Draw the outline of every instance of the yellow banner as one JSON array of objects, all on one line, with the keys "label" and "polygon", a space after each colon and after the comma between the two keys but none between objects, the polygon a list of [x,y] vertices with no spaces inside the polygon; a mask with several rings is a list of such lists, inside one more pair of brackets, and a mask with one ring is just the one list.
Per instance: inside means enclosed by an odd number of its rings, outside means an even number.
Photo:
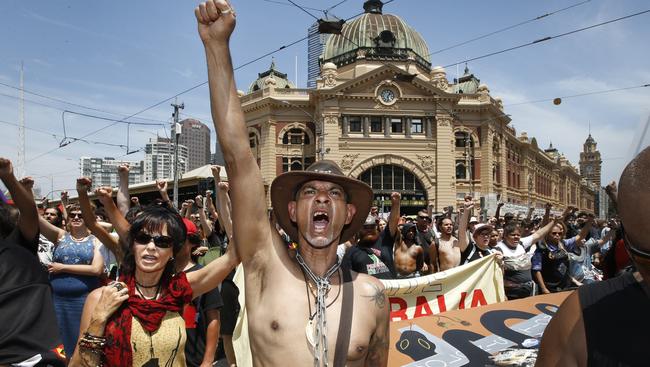
[{"label": "yellow banner", "polygon": [[437,314],[447,311],[470,308],[506,301],[503,285],[503,272],[496,260],[495,254],[450,270],[412,279],[382,280],[391,306],[391,321],[399,321]]}]

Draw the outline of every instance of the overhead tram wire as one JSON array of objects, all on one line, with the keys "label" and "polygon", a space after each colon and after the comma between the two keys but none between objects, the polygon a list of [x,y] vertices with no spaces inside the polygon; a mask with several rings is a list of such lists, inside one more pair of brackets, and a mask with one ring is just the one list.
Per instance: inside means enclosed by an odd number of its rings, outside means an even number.
[{"label": "overhead tram wire", "polygon": [[[28,94],[51,100],[57,102],[98,112],[100,112],[117,116],[125,116],[119,113],[100,109],[72,102],[67,101],[59,98],[49,96],[39,93],[8,84],[6,83],[0,82],[0,85],[16,90],[21,91],[21,90]],[[136,117],[137,119],[158,122],[162,122],[162,121],[144,117]],[[44,105],[49,107],[56,108],[56,107],[49,105]],[[2,94],[6,96],[11,96],[9,95]],[[14,98],[19,98],[18,96]]]},{"label": "overhead tram wire", "polygon": [[[290,4],[285,2],[284,2],[272,0],[263,0],[264,2],[273,3],[286,6],[294,6]],[[302,6],[302,8],[310,10],[317,11],[321,12],[325,10],[321,9],[313,8],[310,7]]]},{"label": "overhead tram wire", "polygon": [[574,30],[553,36],[549,36],[527,43],[505,49],[480,56],[464,60],[454,63],[443,66],[445,68],[481,59],[493,56],[511,51],[529,46],[535,45],[544,42],[580,32],[598,27],[623,20],[631,18],[637,16],[650,12],[650,9],[621,17],[607,21]]},{"label": "overhead tram wire", "polygon": [[599,91],[589,92],[578,94],[556,97],[522,102],[504,105],[504,107],[509,107],[527,104],[531,104],[545,102],[553,101],[557,98],[565,99],[593,95],[611,93],[619,91],[650,87],[650,83],[647,84],[613,89]]},{"label": "overhead tram wire", "polygon": [[433,52],[428,55],[429,56],[435,55],[455,48],[461,46],[471,43],[508,30],[513,29],[532,22],[537,21],[556,14],[570,9],[584,4],[589,2],[592,0],[586,0],[579,3],[574,4],[561,9],[556,10],[536,17],[504,28],[500,29],[472,39],[455,44]]},{"label": "overhead tram wire", "polygon": [[[209,81],[205,81],[178,93],[170,97],[152,105],[126,117],[118,121],[124,121],[134,117],[154,108],[175,98],[207,84]],[[234,68],[234,72],[242,68],[283,50],[308,39],[309,35],[302,38],[282,46],[272,51],[266,53]],[[117,124],[119,122],[114,122],[103,127],[93,131],[78,139],[82,140]],[[63,147],[56,147],[29,160],[26,162],[30,162],[41,157],[52,153]],[[366,12],[362,12],[345,19],[346,22],[365,13]],[[396,1],[394,0],[390,0],[383,3],[386,5]]]}]

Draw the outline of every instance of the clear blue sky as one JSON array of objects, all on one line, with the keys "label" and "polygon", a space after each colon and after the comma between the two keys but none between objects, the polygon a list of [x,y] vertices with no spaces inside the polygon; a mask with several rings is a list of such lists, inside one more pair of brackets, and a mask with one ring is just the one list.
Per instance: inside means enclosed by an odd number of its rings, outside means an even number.
[{"label": "clear blue sky", "polygon": [[[20,61],[24,61],[26,90],[120,115],[125,117],[207,80],[203,50],[197,34],[193,11],[197,1],[32,1],[4,0],[0,5],[0,83],[19,86]],[[516,129],[536,137],[541,146],[546,147],[550,141],[576,165],[589,125],[603,156],[603,182],[617,178],[638,142],[641,128],[650,113],[650,88],[640,88],[612,93],[565,99],[561,105],[555,107],[551,102],[518,104],[522,102],[640,85],[650,83],[647,40],[650,33],[650,12],[632,18],[521,49],[468,63],[471,71],[490,87],[492,95],[502,97]],[[519,0],[467,1],[395,0],[383,8],[385,12],[399,15],[422,34],[432,52],[571,5],[582,1],[523,1]],[[42,176],[54,175],[54,189],[74,188],[79,156],[124,156],[124,148],[77,142],[36,159],[40,155],[57,147],[62,135],[62,109],[116,118],[111,115],[26,94],[25,99],[49,106],[26,102],[25,119],[27,130],[26,173],[37,177],[44,193],[50,191],[50,179]],[[592,0],[570,9],[492,36],[432,56],[433,65],[445,65],[649,9],[650,2],[642,0]],[[305,36],[314,19],[295,7],[258,0],[233,1],[238,13],[238,25],[232,40],[234,64],[239,65]],[[0,155],[16,160],[18,128],[6,123],[19,123],[20,107],[17,90],[0,85],[0,124],[3,138]],[[306,82],[306,41],[274,54],[278,67],[296,81],[295,62],[298,56],[298,84],[303,87]],[[183,117],[196,117],[210,125],[208,92],[205,86],[178,97],[186,106]],[[65,114],[68,135],[79,137],[106,125],[107,121]],[[246,90],[259,72],[266,70],[271,61],[271,56],[236,71],[239,89]],[[161,126],[131,126],[130,149],[142,148],[149,137],[165,133]],[[127,136],[125,125],[117,125],[86,139],[124,146]],[[362,11],[363,0],[348,0],[330,12],[345,19]],[[168,122],[172,112],[169,101],[138,116]],[[334,5],[341,0],[296,0],[300,5],[321,9]],[[448,67],[448,79],[455,77],[457,67]],[[140,161],[144,154],[136,153],[126,158]],[[57,134],[57,138],[42,132]]]}]

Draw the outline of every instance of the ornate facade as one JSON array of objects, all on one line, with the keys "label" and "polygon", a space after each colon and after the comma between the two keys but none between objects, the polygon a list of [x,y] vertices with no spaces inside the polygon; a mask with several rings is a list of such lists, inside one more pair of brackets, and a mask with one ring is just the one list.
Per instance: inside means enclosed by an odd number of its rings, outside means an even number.
[{"label": "ornate facade", "polygon": [[321,74],[315,89],[294,89],[284,82],[265,80],[271,77],[264,73],[252,84],[263,87],[240,96],[248,127],[252,150],[258,160],[267,188],[277,175],[290,170],[303,169],[316,160],[327,159],[336,161],[347,174],[361,179],[373,187],[377,206],[389,205],[389,193],[396,190],[402,192],[404,213],[412,213],[430,205],[437,212],[450,205],[456,205],[467,193],[481,199],[488,211],[493,208],[498,198],[519,211],[531,206],[541,208],[549,201],[559,210],[570,204],[593,213],[594,191],[582,181],[577,170],[554,149],[543,150],[523,132],[517,135],[500,99],[491,95],[488,87],[466,69],[463,77],[449,82],[443,67],[431,67],[427,46],[418,33],[396,16],[383,14],[380,0],[368,0],[364,7],[366,13],[343,27],[343,34],[329,37],[323,56]]}]

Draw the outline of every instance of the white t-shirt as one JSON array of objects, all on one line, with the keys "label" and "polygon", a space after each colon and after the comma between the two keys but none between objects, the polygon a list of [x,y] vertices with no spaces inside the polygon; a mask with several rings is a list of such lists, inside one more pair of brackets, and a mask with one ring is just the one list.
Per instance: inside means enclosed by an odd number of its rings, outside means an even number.
[{"label": "white t-shirt", "polygon": [[532,254],[536,251],[536,246],[533,246],[533,236],[529,236],[520,239],[522,246],[517,245],[515,249],[512,249],[501,240],[496,246],[502,252],[505,257],[509,257],[520,256],[526,253]]}]

